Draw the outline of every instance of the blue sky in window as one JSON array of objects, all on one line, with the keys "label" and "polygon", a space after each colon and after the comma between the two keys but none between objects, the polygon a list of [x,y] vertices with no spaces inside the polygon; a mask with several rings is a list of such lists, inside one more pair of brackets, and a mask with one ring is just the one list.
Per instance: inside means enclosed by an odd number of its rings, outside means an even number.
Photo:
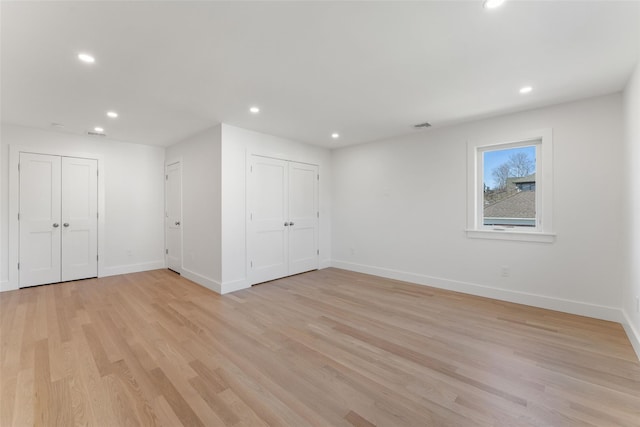
[{"label": "blue sky in window", "polygon": [[508,161],[510,156],[515,153],[522,152],[526,153],[529,157],[535,161],[535,146],[527,146],[523,147],[520,147],[508,149],[502,149],[483,152],[483,174],[484,184],[495,189],[496,183],[492,175],[493,169]]}]

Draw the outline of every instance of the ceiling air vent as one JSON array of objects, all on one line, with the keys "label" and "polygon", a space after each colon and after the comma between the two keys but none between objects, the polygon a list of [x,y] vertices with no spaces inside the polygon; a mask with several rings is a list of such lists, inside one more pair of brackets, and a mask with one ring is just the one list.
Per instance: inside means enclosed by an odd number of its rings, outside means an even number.
[{"label": "ceiling air vent", "polygon": [[432,126],[429,122],[425,122],[423,123],[414,125],[414,128],[427,128]]},{"label": "ceiling air vent", "polygon": [[106,135],[107,134],[99,132],[93,131],[87,131],[87,135],[94,136],[105,137]]}]

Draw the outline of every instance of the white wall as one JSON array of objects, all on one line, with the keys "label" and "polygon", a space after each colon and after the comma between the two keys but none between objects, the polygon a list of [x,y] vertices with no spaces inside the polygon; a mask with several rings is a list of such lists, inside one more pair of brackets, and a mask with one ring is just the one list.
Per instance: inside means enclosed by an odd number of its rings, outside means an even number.
[{"label": "white wall", "polygon": [[626,228],[629,269],[622,296],[622,307],[625,314],[625,327],[637,353],[640,358],[640,315],[638,311],[636,299],[640,296],[640,173],[640,113],[640,64],[639,62],[624,92],[625,142],[626,175],[624,180],[627,184],[625,197],[626,201],[627,219]]},{"label": "white wall", "polygon": [[[624,270],[624,237],[627,232],[621,221],[623,167],[622,136],[622,101],[620,93],[602,97],[438,129],[423,130],[407,136],[336,150],[332,152],[333,182],[332,249],[334,266],[506,300],[619,321]],[[554,202],[553,223],[557,238],[554,243],[539,243],[470,239],[465,236],[467,205],[467,177],[466,144],[468,140],[485,140],[542,128],[552,128],[554,143]],[[501,277],[501,266],[509,266],[510,277]]]},{"label": "white wall", "polygon": [[320,244],[320,268],[330,266],[331,252],[330,191],[331,187],[330,170],[330,150],[320,148],[273,136],[247,130],[223,124],[222,129],[222,292],[224,293],[250,286],[247,280],[246,267],[246,172],[245,167],[247,154],[256,154],[319,165],[320,181],[320,228],[319,232]]},{"label": "white wall", "polygon": [[177,160],[182,162],[182,201],[183,216],[182,221],[183,243],[182,250],[183,254],[182,275],[219,293],[221,292],[221,138],[221,126],[216,126],[167,148],[166,153],[167,164]]},{"label": "white wall", "polygon": [[104,203],[105,211],[100,213],[104,222],[104,233],[100,236],[105,251],[100,256],[102,276],[164,267],[163,207],[164,199],[163,180],[164,148],[122,143],[109,140],[58,132],[47,131],[6,124],[2,124],[0,135],[0,234],[2,238],[0,246],[0,278],[5,289],[12,288],[16,284],[8,284],[8,253],[17,249],[9,247],[8,231],[9,223],[9,145],[20,145],[36,149],[56,150],[99,156],[104,160],[100,172],[105,185]]}]

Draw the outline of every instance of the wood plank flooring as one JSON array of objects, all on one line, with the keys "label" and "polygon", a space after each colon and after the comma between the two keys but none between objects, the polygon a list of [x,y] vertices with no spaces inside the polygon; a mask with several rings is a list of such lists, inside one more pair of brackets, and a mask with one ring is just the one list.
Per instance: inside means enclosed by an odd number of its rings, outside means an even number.
[{"label": "wood plank flooring", "polygon": [[0,294],[0,426],[265,426],[640,426],[640,365],[620,324],[492,300],[335,269],[327,269],[275,281],[222,297],[166,270],[160,270],[25,289]]}]

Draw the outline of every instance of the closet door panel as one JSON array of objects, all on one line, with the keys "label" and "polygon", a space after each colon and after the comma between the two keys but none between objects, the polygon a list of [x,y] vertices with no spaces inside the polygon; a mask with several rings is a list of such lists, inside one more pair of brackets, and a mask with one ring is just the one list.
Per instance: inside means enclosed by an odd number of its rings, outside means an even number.
[{"label": "closet door panel", "polygon": [[57,282],[61,281],[61,225],[60,216],[61,200],[60,196],[61,186],[61,157],[55,156],[27,153],[20,153],[19,196],[19,286],[23,287]]},{"label": "closet door panel", "polygon": [[166,166],[165,195],[165,212],[166,260],[167,268],[181,274],[182,272],[182,171],[180,161]]},{"label": "closet door panel", "polygon": [[74,280],[93,277],[97,277],[97,227],[98,223],[97,210],[97,160],[63,157],[62,164],[62,281]]},{"label": "closet door panel", "polygon": [[248,169],[247,225],[248,271],[248,278],[255,283],[262,282],[285,276],[288,272],[288,264],[289,242],[287,237],[288,223],[287,213],[288,203],[288,163],[285,161],[257,156],[252,156]]},{"label": "closet door panel", "polygon": [[293,162],[289,162],[289,204],[288,209],[289,215],[289,274],[296,274],[318,268],[318,213],[318,166]]}]

